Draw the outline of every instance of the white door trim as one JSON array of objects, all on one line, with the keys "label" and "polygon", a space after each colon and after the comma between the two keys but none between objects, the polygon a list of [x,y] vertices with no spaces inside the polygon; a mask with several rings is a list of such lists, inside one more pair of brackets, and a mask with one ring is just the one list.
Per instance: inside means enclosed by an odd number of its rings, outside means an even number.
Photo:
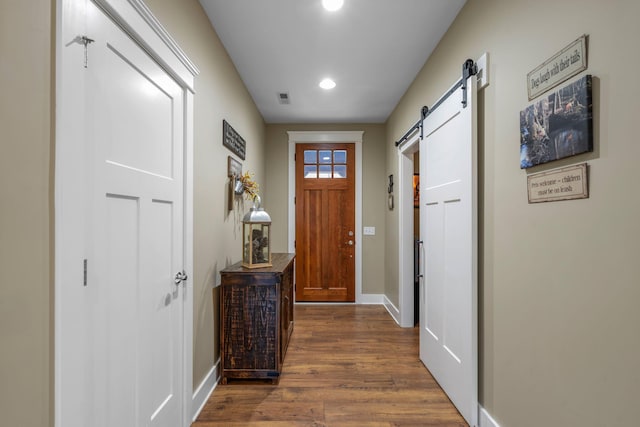
[{"label": "white door trim", "polygon": [[[83,149],[84,79],[80,68],[67,65],[82,63],[85,50],[75,37],[86,35],[85,21],[87,0],[56,0],[56,128],[55,211],[54,342],[54,388],[55,426],[62,426],[63,416],[61,409],[63,336],[75,332],[63,328],[64,307],[75,303],[65,298],[65,289],[69,286],[82,286],[82,266],[76,262],[84,257],[83,237],[86,223],[83,215],[84,207],[79,205],[76,195],[83,194],[83,188],[77,177],[84,174],[83,160],[85,155]],[[175,79],[184,91],[184,266],[190,277],[185,286],[184,318],[183,425],[189,427],[192,415],[193,321],[193,126],[194,80],[199,71],[141,0],[90,0],[102,9]],[[81,380],[64,378],[71,382]],[[75,45],[77,49],[65,49]]]},{"label": "white door trim", "polygon": [[288,163],[289,167],[288,174],[288,252],[295,252],[295,144],[300,143],[355,143],[356,158],[355,217],[355,235],[356,241],[355,258],[355,284],[356,304],[376,303],[380,301],[369,301],[367,295],[362,294],[362,139],[364,131],[288,131],[289,138]]},{"label": "white door trim", "polygon": [[398,196],[399,222],[398,226],[399,246],[398,260],[399,266],[398,272],[399,294],[399,322],[401,327],[414,327],[414,321],[414,208],[413,185],[414,163],[413,156],[419,149],[420,136],[418,132],[401,146],[398,156]]}]

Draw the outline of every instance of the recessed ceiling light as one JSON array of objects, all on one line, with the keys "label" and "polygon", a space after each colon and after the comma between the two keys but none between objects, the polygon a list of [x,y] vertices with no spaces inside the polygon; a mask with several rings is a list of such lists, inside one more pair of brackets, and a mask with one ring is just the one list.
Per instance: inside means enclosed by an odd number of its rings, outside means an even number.
[{"label": "recessed ceiling light", "polygon": [[336,11],[340,9],[343,5],[343,0],[322,0],[323,7],[327,10],[330,11]]},{"label": "recessed ceiling light", "polygon": [[326,90],[333,89],[336,85],[336,84],[333,80],[329,78],[324,78],[319,84],[320,87]]}]

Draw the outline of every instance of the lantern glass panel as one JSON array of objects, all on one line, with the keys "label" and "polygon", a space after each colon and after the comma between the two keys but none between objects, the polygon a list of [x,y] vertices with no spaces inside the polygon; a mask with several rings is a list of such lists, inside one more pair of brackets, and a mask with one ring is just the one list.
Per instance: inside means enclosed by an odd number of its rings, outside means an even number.
[{"label": "lantern glass panel", "polygon": [[243,254],[243,265],[250,267],[261,267],[271,265],[270,240],[270,224],[260,223],[244,223]]},{"label": "lantern glass panel", "polygon": [[245,223],[243,226],[243,263],[247,265],[251,257],[251,244],[250,240],[251,232],[251,224]]}]

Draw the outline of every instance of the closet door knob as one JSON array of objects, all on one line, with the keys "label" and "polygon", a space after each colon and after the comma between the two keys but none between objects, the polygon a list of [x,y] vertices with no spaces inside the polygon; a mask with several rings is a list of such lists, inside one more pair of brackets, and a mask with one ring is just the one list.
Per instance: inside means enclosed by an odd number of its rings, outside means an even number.
[{"label": "closet door knob", "polygon": [[179,285],[183,282],[187,280],[188,277],[185,271],[183,270],[178,272],[177,272],[174,279],[174,283],[177,285]]}]

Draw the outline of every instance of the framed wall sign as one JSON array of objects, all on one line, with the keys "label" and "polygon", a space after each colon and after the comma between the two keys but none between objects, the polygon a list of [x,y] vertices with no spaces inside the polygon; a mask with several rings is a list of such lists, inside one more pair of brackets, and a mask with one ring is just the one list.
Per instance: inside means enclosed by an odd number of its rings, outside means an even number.
[{"label": "framed wall sign", "polygon": [[528,99],[532,100],[538,96],[576,75],[587,68],[587,36],[584,35],[579,38],[564,48],[535,69],[528,73],[527,79]]},{"label": "framed wall sign", "polygon": [[527,176],[528,202],[532,203],[549,202],[576,199],[583,199],[589,197],[588,177],[588,167],[587,162],[575,165],[551,170]]},{"label": "framed wall sign", "polygon": [[246,152],[246,142],[235,130],[227,121],[223,119],[223,145],[226,147],[243,160],[245,160]]}]

